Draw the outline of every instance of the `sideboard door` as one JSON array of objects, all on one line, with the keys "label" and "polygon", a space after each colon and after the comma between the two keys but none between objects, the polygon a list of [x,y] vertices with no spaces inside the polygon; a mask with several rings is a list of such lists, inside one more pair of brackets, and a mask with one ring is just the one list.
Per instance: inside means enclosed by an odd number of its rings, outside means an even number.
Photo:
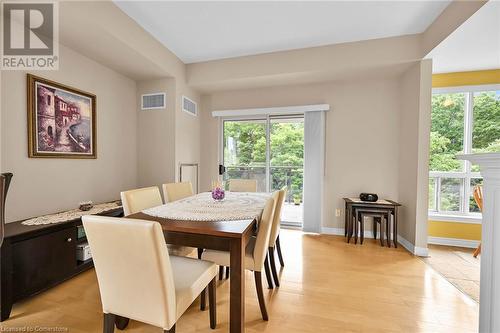
[{"label": "sideboard door", "polygon": [[14,300],[20,299],[34,294],[48,288],[69,277],[74,271],[76,264],[76,245],[75,241],[76,229],[72,227],[12,244],[13,280]]}]

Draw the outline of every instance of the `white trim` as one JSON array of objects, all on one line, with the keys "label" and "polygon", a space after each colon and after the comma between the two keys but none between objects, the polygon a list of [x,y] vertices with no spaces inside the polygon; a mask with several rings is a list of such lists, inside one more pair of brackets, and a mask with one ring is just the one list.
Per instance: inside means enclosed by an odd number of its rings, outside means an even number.
[{"label": "white trim", "polygon": [[242,109],[222,110],[217,110],[212,112],[213,117],[251,116],[262,115],[283,115],[298,114],[302,114],[306,112],[329,111],[331,106],[328,104],[318,104],[316,105],[288,106],[284,107],[257,108]]},{"label": "white trim", "polygon": [[469,248],[477,248],[480,243],[480,241],[474,240],[458,239],[454,238],[434,237],[429,236],[428,239],[428,244],[451,246]]},{"label": "white trim", "polygon": [[399,235],[398,236],[398,243],[400,244],[407,250],[411,253],[414,254],[415,250],[415,246],[403,237]]},{"label": "white trim", "polygon": [[[417,256],[425,257],[428,256],[428,248],[416,247],[403,237],[398,234],[398,243],[411,253]],[[321,234],[332,235],[336,235],[343,236],[345,235],[344,228],[322,227]],[[373,232],[366,229],[365,234],[365,238],[373,239]],[[392,234],[391,237],[392,239]]]},{"label": "white trim", "polygon": [[490,84],[488,85],[479,85],[465,86],[447,87],[433,88],[432,91],[433,94],[458,93],[463,92],[465,93],[470,92],[479,92],[488,91],[499,90],[500,88],[500,84]]},{"label": "white trim", "polygon": [[482,218],[480,214],[476,215],[448,215],[435,213],[429,213],[428,218],[428,220],[439,222],[454,222],[468,224],[481,224],[482,222]]}]

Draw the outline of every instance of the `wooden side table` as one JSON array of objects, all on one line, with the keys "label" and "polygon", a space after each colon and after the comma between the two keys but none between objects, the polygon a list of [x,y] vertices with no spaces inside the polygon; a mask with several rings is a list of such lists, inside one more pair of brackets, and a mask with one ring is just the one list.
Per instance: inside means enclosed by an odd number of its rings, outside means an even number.
[{"label": "wooden side table", "polygon": [[398,213],[398,209],[401,205],[401,204],[391,200],[380,199],[376,202],[369,202],[363,201],[358,198],[343,198],[345,203],[345,235],[347,238],[348,243],[352,237],[354,224],[353,223],[353,218],[356,224],[358,218],[355,210],[366,210],[388,214],[388,223],[390,226],[390,217],[393,216],[393,226],[392,230],[393,234],[393,242],[395,247],[397,247],[397,233]]}]

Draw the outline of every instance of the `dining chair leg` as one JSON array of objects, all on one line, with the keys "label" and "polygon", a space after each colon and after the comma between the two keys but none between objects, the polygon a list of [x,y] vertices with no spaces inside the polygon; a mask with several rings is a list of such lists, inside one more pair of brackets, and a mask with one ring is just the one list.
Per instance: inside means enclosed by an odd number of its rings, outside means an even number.
[{"label": "dining chair leg", "polygon": [[479,244],[479,245],[474,252],[473,255],[474,258],[478,258],[477,257],[481,252],[481,244]]},{"label": "dining chair leg", "polygon": [[200,297],[200,309],[201,311],[205,311],[206,309],[206,288],[201,292]]},{"label": "dining chair leg", "polygon": [[210,322],[210,327],[211,329],[215,329],[217,324],[216,307],[216,278],[214,277],[208,286],[209,302]]},{"label": "dining chair leg", "polygon": [[175,324],[168,330],[164,330],[164,333],[175,333],[176,329],[176,324]]},{"label": "dining chair leg", "polygon": [[269,260],[268,261],[268,256],[267,254],[264,263],[265,273],[268,284],[268,289],[273,289],[274,287],[272,280],[270,269]]},{"label": "dining chair leg", "polygon": [[104,313],[103,324],[103,333],[112,333],[114,332],[115,320],[115,315],[114,315],[110,313]]},{"label": "dining chair leg", "polygon": [[280,237],[278,234],[276,241],[276,247],[278,255],[279,260],[281,267],[284,267],[284,262],[283,258],[282,253],[280,242]]},{"label": "dining chair leg", "polygon": [[219,280],[222,280],[223,278],[224,270],[224,266],[219,266]]},{"label": "dining chair leg", "polygon": [[261,272],[254,271],[254,276],[257,294],[262,317],[264,321],[268,321],[269,320],[267,311],[263,292],[262,281]]},{"label": "dining chair leg", "polygon": [[274,247],[269,247],[268,254],[270,260],[270,264],[274,282],[277,288],[278,287],[280,286],[279,279],[277,272],[275,260],[274,251]]},{"label": "dining chair leg", "polygon": [[230,267],[226,267],[225,270],[225,279],[229,279],[230,273]]},{"label": "dining chair leg", "polygon": [[115,316],[115,324],[118,329],[123,330],[128,326],[129,322],[129,318],[124,317],[116,315]]}]

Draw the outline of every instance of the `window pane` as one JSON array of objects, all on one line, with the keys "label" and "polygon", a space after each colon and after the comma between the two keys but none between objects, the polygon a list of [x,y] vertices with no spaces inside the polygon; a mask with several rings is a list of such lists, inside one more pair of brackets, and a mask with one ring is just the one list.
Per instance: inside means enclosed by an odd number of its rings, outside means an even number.
[{"label": "window pane", "polygon": [[[472,144],[472,150],[474,153],[489,152],[500,152],[500,91],[487,91],[474,93],[473,105],[473,121]],[[473,166],[472,171],[479,171],[478,166]]]},{"label": "window pane", "polygon": [[270,124],[270,171],[271,191],[279,190],[285,186],[287,187],[287,195],[286,202],[292,202],[295,198],[299,203],[302,199],[303,179],[304,133],[304,118],[294,118],[284,119],[271,119]]},{"label": "window pane", "polygon": [[453,93],[449,94],[434,94],[432,98],[432,106],[430,148],[430,171],[463,171],[463,162],[456,160],[455,157],[458,153],[463,152],[464,126],[464,121],[466,93]]},{"label": "window pane", "polygon": [[463,179],[457,178],[441,178],[440,205],[440,210],[448,212],[460,212],[460,206],[463,190]]},{"label": "window pane", "polygon": [[266,191],[266,120],[253,120],[251,121],[224,121],[224,164],[226,167],[225,179],[245,178],[246,179],[256,179],[258,184],[258,191]]},{"label": "window pane", "polygon": [[475,200],[473,195],[474,187],[478,185],[482,185],[483,181],[483,179],[481,178],[473,178],[471,179],[470,188],[470,192],[471,194],[469,200],[469,211],[472,213],[479,213],[481,212]]},{"label": "window pane", "polygon": [[435,211],[437,210],[435,197],[436,195],[435,187],[436,183],[436,179],[434,178],[429,178],[429,210]]}]

